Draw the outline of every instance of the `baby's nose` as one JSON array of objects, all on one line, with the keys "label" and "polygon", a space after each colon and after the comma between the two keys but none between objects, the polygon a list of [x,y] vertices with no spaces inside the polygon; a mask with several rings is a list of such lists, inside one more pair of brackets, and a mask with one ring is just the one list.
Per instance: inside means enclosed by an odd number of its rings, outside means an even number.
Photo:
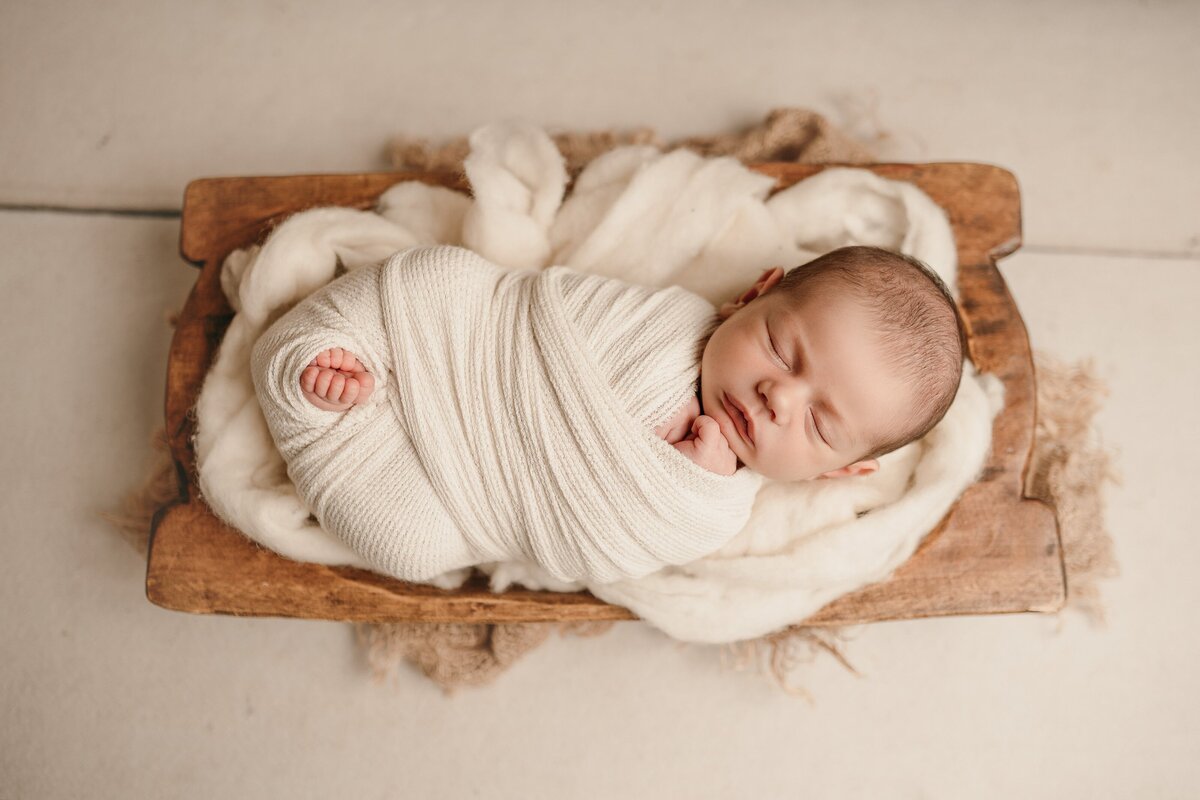
[{"label": "baby's nose", "polygon": [[781,424],[787,421],[792,413],[807,407],[811,399],[812,390],[808,384],[803,382],[796,382],[788,385],[778,384],[759,394],[763,403],[764,411],[772,421]]}]

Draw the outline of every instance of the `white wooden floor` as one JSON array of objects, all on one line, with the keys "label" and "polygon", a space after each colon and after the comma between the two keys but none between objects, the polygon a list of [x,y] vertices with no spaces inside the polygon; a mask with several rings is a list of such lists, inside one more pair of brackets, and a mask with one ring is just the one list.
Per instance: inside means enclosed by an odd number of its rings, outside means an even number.
[{"label": "white wooden floor", "polygon": [[[741,2],[342,2],[9,2],[0,11],[0,331],[12,365],[0,397],[0,564],[0,798],[147,797],[601,797],[1056,798],[1191,797],[1200,781],[1200,651],[1193,614],[1200,603],[1200,537],[1196,537],[1200,308],[1199,4],[1156,2],[857,3]],[[138,482],[150,459],[149,433],[161,422],[169,309],[180,306],[196,274],[178,258],[178,218],[132,212],[178,210],[185,182],[199,176],[380,169],[390,134],[456,135],[492,118],[517,115],[562,128],[652,124],[666,136],[721,132],[784,104],[815,108],[865,136],[890,131],[880,151],[891,160],[980,160],[1013,169],[1023,188],[1026,247],[1002,264],[1036,346],[1070,359],[1091,356],[1112,389],[1098,423],[1125,479],[1106,494],[1123,575],[1104,584],[1109,626],[1026,615],[917,621],[862,627],[848,649],[861,679],[824,658],[799,673],[816,704],[786,696],[756,676],[723,670],[714,649],[676,644],[637,622],[593,639],[552,639],[489,687],[446,696],[414,671],[393,687],[372,684],[346,624],[194,617],[159,610],[143,599],[143,563],[95,515]]]}]

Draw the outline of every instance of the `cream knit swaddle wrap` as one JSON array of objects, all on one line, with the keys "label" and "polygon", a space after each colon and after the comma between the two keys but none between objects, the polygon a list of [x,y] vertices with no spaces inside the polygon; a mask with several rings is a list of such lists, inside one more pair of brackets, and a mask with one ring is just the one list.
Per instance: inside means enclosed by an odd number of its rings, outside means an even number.
[{"label": "cream knit swaddle wrap", "polygon": [[[513,559],[530,559],[558,579],[606,582],[642,576],[668,565],[688,563],[721,547],[745,525],[762,478],[747,468],[725,477],[699,467],[652,432],[695,394],[703,345],[719,321],[709,301],[680,287],[652,288],[561,267],[510,272],[460,247],[413,248],[353,271],[318,290],[283,315],[260,337],[252,352],[252,378],[269,427],[299,493],[321,524],[380,570],[404,580],[425,580],[464,566]],[[370,400],[343,413],[319,410],[301,395],[298,375],[320,350],[340,346],[355,353],[377,380]]]}]

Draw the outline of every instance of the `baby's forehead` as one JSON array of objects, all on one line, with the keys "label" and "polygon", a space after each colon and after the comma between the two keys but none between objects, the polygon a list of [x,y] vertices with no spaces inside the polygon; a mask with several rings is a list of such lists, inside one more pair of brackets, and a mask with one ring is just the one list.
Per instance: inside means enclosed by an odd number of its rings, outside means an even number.
[{"label": "baby's forehead", "polygon": [[834,308],[845,311],[848,307],[860,309],[872,316],[878,315],[875,306],[859,291],[841,281],[811,282],[815,285],[805,286],[804,290],[780,293],[775,306],[775,313],[780,314],[787,318],[803,319],[819,315]]}]

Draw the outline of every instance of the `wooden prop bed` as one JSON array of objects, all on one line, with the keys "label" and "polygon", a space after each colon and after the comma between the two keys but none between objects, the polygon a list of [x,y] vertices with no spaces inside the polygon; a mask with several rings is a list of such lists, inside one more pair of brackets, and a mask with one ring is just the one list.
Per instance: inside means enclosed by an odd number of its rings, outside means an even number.
[{"label": "wooden prop bed", "polygon": [[[370,209],[381,192],[401,180],[418,180],[467,192],[463,178],[453,173],[390,173],[201,179],[187,185],[180,236],[182,257],[202,269],[177,323],[169,357],[165,407],[167,432],[179,482],[179,497],[154,515],[146,576],[147,598],[158,606],[187,612],[360,621],[511,622],[636,619],[628,610],[602,602],[586,592],[489,591],[481,574],[454,591],[406,583],[362,569],[295,562],[266,550],[217,518],[199,496],[193,442],[195,401],[233,313],[219,286],[223,258],[231,251],[263,240],[271,228],[296,211],[325,204]],[[893,577],[831,602],[803,624],[826,625],[945,615],[1059,610],[1065,602],[1064,568],[1054,508],[1023,495],[1025,474],[1032,449],[1035,418],[1035,375],[1025,326],[994,262],[1021,246],[1020,199],[1015,176],[999,167],[972,163],[866,164],[882,177],[913,182],[948,212],[957,241],[961,298],[972,360],[980,370],[1000,377],[1006,388],[1005,405],[995,420],[992,451],[983,473]],[[763,163],[751,167],[777,179],[777,191],[831,166]]]}]

